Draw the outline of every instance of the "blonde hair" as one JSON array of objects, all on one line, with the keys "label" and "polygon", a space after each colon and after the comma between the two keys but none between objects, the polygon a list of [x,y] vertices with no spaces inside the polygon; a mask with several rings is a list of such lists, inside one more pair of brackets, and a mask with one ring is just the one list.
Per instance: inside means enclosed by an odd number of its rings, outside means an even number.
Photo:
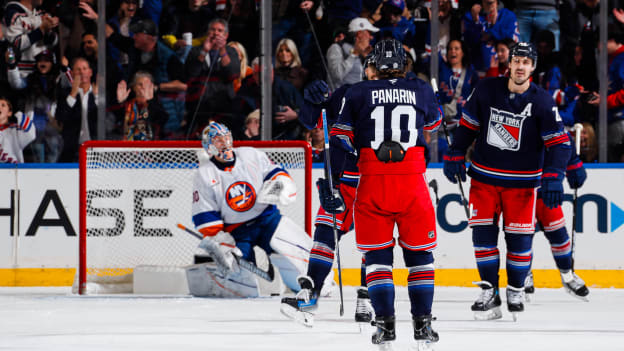
[{"label": "blonde hair", "polygon": [[595,132],[593,127],[591,123],[587,122],[582,122],[583,128],[587,136],[586,147],[581,148],[580,155],[581,159],[585,162],[591,162],[595,161],[598,157],[598,147]]},{"label": "blonde hair", "polygon": [[293,59],[289,67],[297,67],[302,65],[301,61],[296,44],[292,40],[287,38],[283,38],[278,44],[275,53],[275,67],[278,68],[283,67],[282,63],[277,59],[280,48],[285,45],[292,55]]},{"label": "blonde hair", "polygon": [[241,57],[240,62],[240,78],[241,80],[245,78],[245,75],[247,71],[248,65],[247,60],[248,62],[248,59],[246,51],[244,47],[241,43],[234,41],[230,41],[227,45],[236,49],[238,53]]}]

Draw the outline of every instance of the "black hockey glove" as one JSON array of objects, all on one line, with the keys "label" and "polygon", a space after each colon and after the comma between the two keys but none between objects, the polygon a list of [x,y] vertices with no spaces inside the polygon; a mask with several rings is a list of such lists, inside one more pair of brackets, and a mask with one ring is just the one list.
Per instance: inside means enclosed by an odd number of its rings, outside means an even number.
[{"label": "black hockey glove", "polygon": [[320,104],[328,100],[329,96],[329,88],[326,82],[322,80],[316,80],[311,83],[305,87],[304,92],[304,99],[309,102],[316,105]]},{"label": "black hockey glove", "polygon": [[457,151],[449,150],[443,157],[443,173],[451,183],[457,183],[457,178],[461,179],[462,183],[466,181],[466,171],[464,153]]},{"label": "black hockey glove", "polygon": [[541,181],[541,192],[544,205],[551,209],[555,208],[561,205],[563,198],[563,189],[562,180],[558,175],[553,177],[543,177]]},{"label": "black hockey glove", "polygon": [[326,212],[334,214],[343,212],[345,208],[344,207],[344,203],[341,197],[339,192],[334,193],[330,188],[328,180],[323,178],[319,178],[316,183],[318,189],[320,201],[322,207]]},{"label": "black hockey glove", "polygon": [[578,168],[566,170],[566,177],[568,181],[568,183],[571,189],[576,189],[582,187],[584,183],[587,178],[587,174],[585,169],[582,165]]}]

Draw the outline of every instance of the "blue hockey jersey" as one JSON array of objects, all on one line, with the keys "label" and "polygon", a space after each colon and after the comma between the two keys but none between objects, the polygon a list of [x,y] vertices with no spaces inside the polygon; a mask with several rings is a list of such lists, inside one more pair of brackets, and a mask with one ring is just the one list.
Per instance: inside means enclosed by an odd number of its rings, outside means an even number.
[{"label": "blue hockey jersey", "polygon": [[570,143],[553,100],[547,92],[532,83],[527,91],[522,94],[511,93],[507,88],[508,78],[504,77],[483,79],[477,86],[464,107],[459,128],[455,131],[454,140],[451,150],[465,152],[476,137],[472,162],[468,174],[479,182],[506,187],[522,188],[538,186],[543,173],[555,174],[562,179],[569,156]]},{"label": "blue hockey jersey", "polygon": [[[323,128],[321,114],[321,109],[326,109],[326,115],[328,126],[330,129],[337,121],[342,100],[348,89],[352,86],[349,84],[344,84],[332,92],[328,100],[320,104],[313,104],[304,99],[304,103],[301,108],[299,118],[306,128],[310,129],[317,128]],[[357,165],[357,160],[355,156],[351,154],[346,154],[340,150],[335,150],[335,147],[330,147],[330,160],[335,179],[339,179],[340,182],[348,186],[356,187],[359,180],[359,171]]]},{"label": "blue hockey jersey", "polygon": [[[346,93],[342,101],[338,120],[330,132],[335,143],[337,138],[359,155],[365,150],[377,150],[384,141],[394,141],[400,144],[409,156],[409,149],[418,146],[424,149],[426,145],[423,135],[423,131],[436,131],[441,122],[441,115],[431,87],[420,79],[404,79],[400,78],[360,82],[352,86]],[[420,167],[424,170],[425,165],[423,157]],[[360,170],[364,173],[360,164]]]}]

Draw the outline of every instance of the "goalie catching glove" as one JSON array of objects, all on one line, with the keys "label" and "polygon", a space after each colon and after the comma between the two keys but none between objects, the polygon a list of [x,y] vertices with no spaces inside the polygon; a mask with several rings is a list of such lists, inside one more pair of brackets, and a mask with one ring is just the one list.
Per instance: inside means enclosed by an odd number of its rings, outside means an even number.
[{"label": "goalie catching glove", "polygon": [[259,203],[274,204],[280,204],[285,206],[295,202],[297,193],[296,185],[291,177],[285,173],[281,173],[276,175],[270,179],[264,182],[258,198]]},{"label": "goalie catching glove", "polygon": [[[238,261],[243,255],[239,248],[229,243],[218,243],[214,237],[207,236],[199,243],[198,247],[205,250],[215,261],[224,274],[231,271],[238,271]],[[217,236],[222,233],[221,231]]]}]

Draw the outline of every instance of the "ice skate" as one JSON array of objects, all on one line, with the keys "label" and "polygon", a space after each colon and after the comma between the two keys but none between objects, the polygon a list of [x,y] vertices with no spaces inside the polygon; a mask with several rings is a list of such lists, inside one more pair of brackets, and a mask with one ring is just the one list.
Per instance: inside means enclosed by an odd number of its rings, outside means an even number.
[{"label": "ice skate", "polygon": [[587,297],[589,291],[584,282],[581,278],[572,271],[563,272],[562,270],[561,274],[562,282],[563,286],[568,293],[574,297],[584,301],[589,301]]},{"label": "ice skate", "polygon": [[429,351],[433,350],[432,344],[438,341],[439,337],[438,333],[433,330],[431,326],[431,322],[436,319],[430,315],[425,315],[413,317],[413,323],[415,344],[411,348],[411,350],[416,351]]},{"label": "ice skate", "polygon": [[356,311],[355,312],[355,320],[358,324],[361,332],[363,332],[367,330],[373,317],[373,311],[368,292],[367,288],[363,287],[357,289]]},{"label": "ice skate", "polygon": [[307,327],[312,327],[314,323],[314,315],[312,312],[318,308],[318,294],[313,289],[314,283],[308,276],[300,276],[298,281],[302,289],[297,293],[296,297],[282,297],[280,309],[281,313],[287,317]]},{"label": "ice skate", "polygon": [[501,303],[498,287],[493,287],[489,282],[483,281],[473,282],[482,289],[478,298],[471,307],[471,310],[474,311],[474,316],[475,320],[490,320],[502,318],[502,314],[500,309]]},{"label": "ice skate", "polygon": [[531,295],[534,294],[535,290],[533,276],[532,271],[529,271],[525,279],[524,286],[525,298],[526,302],[530,302]]},{"label": "ice skate", "polygon": [[373,334],[371,340],[374,345],[378,345],[380,351],[388,351],[393,350],[392,346],[392,342],[396,339],[395,328],[395,316],[389,316],[387,317],[376,317],[374,321],[370,323],[377,328]]},{"label": "ice skate", "polygon": [[511,312],[513,320],[517,322],[518,314],[524,311],[524,307],[523,303],[524,297],[524,288],[519,288],[513,287],[508,285],[506,291],[508,311]]}]

